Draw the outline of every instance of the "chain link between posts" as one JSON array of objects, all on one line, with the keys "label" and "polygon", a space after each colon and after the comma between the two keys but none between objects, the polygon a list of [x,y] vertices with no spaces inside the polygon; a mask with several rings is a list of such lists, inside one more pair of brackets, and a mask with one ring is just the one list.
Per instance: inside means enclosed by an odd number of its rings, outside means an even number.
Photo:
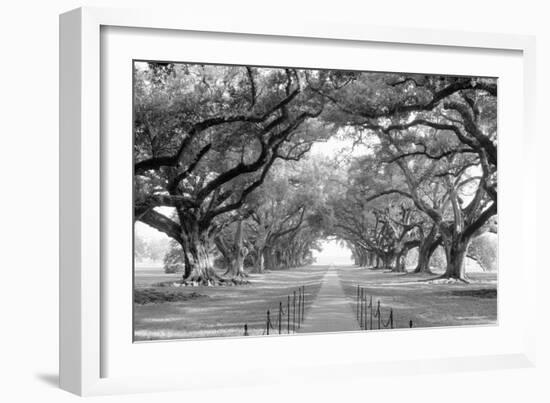
[{"label": "chain link between posts", "polygon": [[[394,316],[393,308],[390,307],[388,316],[386,320],[383,320],[383,315],[381,305],[381,301],[377,299],[376,308],[373,304],[373,296],[371,295],[367,299],[367,289],[357,284],[356,293],[356,311],[357,319],[362,330],[374,330],[373,322],[373,318],[377,319],[377,329],[387,329],[385,328],[394,329],[396,326],[396,322]],[[409,319],[409,327],[413,328],[413,321]],[[367,305],[367,300],[369,301]]]},{"label": "chain link between posts", "polygon": [[[279,301],[279,304],[275,319],[272,318],[272,311],[268,309],[266,315],[265,325],[262,331],[261,335],[282,334],[288,334],[295,333],[301,326],[304,320],[305,312],[305,305],[306,299],[305,290],[305,286],[300,286],[297,290],[293,290],[292,294],[287,296],[285,309],[283,301]],[[244,324],[244,336],[250,336],[248,324]]]}]

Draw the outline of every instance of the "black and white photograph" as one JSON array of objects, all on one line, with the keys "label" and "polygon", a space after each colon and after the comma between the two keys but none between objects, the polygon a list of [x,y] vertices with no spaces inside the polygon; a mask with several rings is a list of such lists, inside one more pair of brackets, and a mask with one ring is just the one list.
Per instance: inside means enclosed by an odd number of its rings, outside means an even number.
[{"label": "black and white photograph", "polygon": [[167,61],[133,60],[133,338],[135,342],[219,337],[280,336],[312,333],[390,331],[434,327],[498,325],[497,106],[498,78],[398,72],[354,71],[278,66],[222,65]]}]

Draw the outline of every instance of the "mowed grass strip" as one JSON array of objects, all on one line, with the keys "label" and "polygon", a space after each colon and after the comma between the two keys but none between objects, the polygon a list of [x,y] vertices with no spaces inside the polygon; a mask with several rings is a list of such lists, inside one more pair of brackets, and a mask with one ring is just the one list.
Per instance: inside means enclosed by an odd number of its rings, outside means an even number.
[{"label": "mowed grass strip", "polygon": [[[433,327],[483,325],[497,324],[497,273],[475,273],[467,274],[472,283],[435,284],[425,281],[436,277],[437,275],[405,273],[393,273],[386,270],[373,270],[349,266],[338,268],[338,273],[345,292],[355,309],[355,304],[357,292],[357,284],[365,288],[368,302],[372,295],[374,307],[380,299],[383,322],[387,320],[391,309],[393,310],[395,328],[409,328],[409,320],[413,321],[413,327]],[[373,327],[377,329],[377,319],[373,319]]]},{"label": "mowed grass strip", "polygon": [[[293,291],[297,291],[299,286],[305,286],[305,308],[306,314],[320,288],[322,280],[328,266],[309,266],[295,269],[268,272],[261,274],[250,274],[249,285],[212,287],[162,287],[154,285],[167,280],[179,279],[180,275],[165,275],[161,272],[156,273],[152,270],[136,270],[135,274],[136,294],[145,291],[149,294],[162,293],[173,293],[184,300],[179,301],[138,304],[134,302],[134,337],[135,341],[181,339],[205,337],[244,336],[244,323],[248,325],[249,335],[262,335],[265,329],[267,309],[271,311],[272,324],[275,329],[272,334],[278,333],[278,316],[279,302],[283,302],[283,307],[286,312],[287,296],[291,296],[291,327],[292,325],[292,303]],[[286,335],[287,324],[285,315],[282,327]]]}]

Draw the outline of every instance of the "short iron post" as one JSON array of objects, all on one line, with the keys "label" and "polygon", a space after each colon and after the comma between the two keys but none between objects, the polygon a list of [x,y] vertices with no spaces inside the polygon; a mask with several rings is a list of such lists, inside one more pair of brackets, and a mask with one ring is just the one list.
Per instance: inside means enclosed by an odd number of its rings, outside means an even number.
[{"label": "short iron post", "polygon": [[370,297],[369,308],[370,306],[370,328],[372,331],[373,327],[373,313],[372,298],[372,294]]},{"label": "short iron post", "polygon": [[278,322],[278,330],[279,334],[281,334],[281,330],[282,314],[282,302],[280,302],[279,305]]},{"label": "short iron post", "polygon": [[411,319],[409,322],[409,327],[412,328],[413,328],[413,322]]},{"label": "short iron post", "polygon": [[360,288],[358,284],[357,286],[357,319],[359,319],[359,305],[361,302],[361,300],[359,298],[359,288]]},{"label": "short iron post", "polygon": [[302,317],[302,322],[304,321],[305,305],[305,286],[302,286],[302,312],[301,319]]},{"label": "short iron post", "polygon": [[286,312],[287,318],[287,333],[290,334],[290,297],[288,294],[287,299],[287,308]]},{"label": "short iron post", "polygon": [[393,319],[393,309],[390,309],[390,329],[393,329],[394,328]]},{"label": "short iron post", "polygon": [[244,336],[248,336],[249,335],[248,332],[248,328],[247,324],[244,324]]},{"label": "short iron post", "polygon": [[266,327],[267,331],[266,329],[266,334],[269,335],[270,329],[270,312],[271,311],[267,310],[267,314]]},{"label": "short iron post", "polygon": [[302,323],[302,318],[301,320],[302,312],[302,290],[300,289],[298,289],[298,330],[300,327],[300,323]]},{"label": "short iron post", "polygon": [[378,300],[377,307],[377,311],[378,325],[378,329],[381,329],[381,319],[380,304],[380,300]]},{"label": "short iron post", "polygon": [[367,296],[365,292],[364,299],[364,307],[365,305],[364,314],[364,321],[363,319],[364,325],[364,330],[368,330],[367,317],[367,313],[368,309],[367,304]]},{"label": "short iron post", "polygon": [[359,321],[360,327],[362,330],[363,326],[363,319],[364,313],[363,315],[364,309],[364,291],[362,287],[360,290],[360,308]]},{"label": "short iron post", "polygon": [[295,324],[296,322],[296,291],[294,291],[293,294],[293,332],[295,332],[296,328]]}]

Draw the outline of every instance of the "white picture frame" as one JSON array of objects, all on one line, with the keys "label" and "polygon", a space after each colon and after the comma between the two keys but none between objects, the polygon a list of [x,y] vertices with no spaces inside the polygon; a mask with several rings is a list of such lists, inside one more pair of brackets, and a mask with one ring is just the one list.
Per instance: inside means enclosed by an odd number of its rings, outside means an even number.
[{"label": "white picture frame", "polygon": [[[259,338],[247,340],[250,357],[267,349],[275,351],[285,343],[302,352],[301,362],[284,362],[275,355],[273,367],[256,372],[251,357],[234,366],[231,377],[223,377],[223,367],[213,374],[206,366],[192,371],[172,365],[160,375],[124,373],[123,367],[112,377],[105,368],[105,359],[120,346],[114,345],[107,351],[106,320],[110,307],[106,302],[106,292],[103,286],[105,259],[102,243],[102,209],[104,198],[105,159],[102,138],[101,80],[102,30],[109,27],[185,32],[251,36],[258,41],[290,40],[294,42],[331,41],[333,46],[374,43],[380,47],[393,45],[443,49],[468,49],[476,52],[509,51],[519,55],[522,72],[520,102],[522,109],[520,127],[522,143],[520,162],[529,170],[535,147],[534,119],[535,85],[535,41],[529,36],[411,29],[400,27],[378,27],[312,20],[288,21],[283,25],[275,21],[247,19],[243,16],[229,19],[202,19],[167,11],[80,8],[61,15],[60,20],[60,384],[63,389],[81,395],[160,391],[177,389],[219,387],[237,381],[241,386],[284,381],[329,381],[339,377],[361,377],[383,373],[433,372],[533,366],[535,354],[535,283],[520,281],[515,298],[521,298],[526,323],[516,325],[514,336],[517,342],[485,354],[481,349],[469,355],[449,354],[398,358],[398,350],[389,359],[376,361],[358,354],[351,359],[339,360],[329,354],[314,360],[308,354],[308,346],[320,342],[328,350],[342,342],[342,335],[304,336],[269,341]],[[535,278],[537,267],[534,250],[527,254],[528,235],[536,232],[536,209],[531,207],[535,204],[536,175],[521,176],[522,186],[531,192],[518,192],[517,200],[509,201],[523,206],[517,211],[513,237],[518,245],[515,251],[521,264],[522,278]],[[165,342],[150,344],[145,353],[159,356],[153,365],[168,361],[170,350],[183,346]],[[424,338],[432,332],[445,332],[457,338],[468,337],[472,329],[419,330],[415,336]],[[389,349],[391,344],[375,334],[368,334],[380,350]],[[344,336],[350,345],[364,342],[364,332]],[[220,348],[241,343],[240,338],[217,342]],[[486,329],[485,337],[500,336],[497,330]],[[500,261],[510,253],[500,248]],[[500,294],[499,298],[510,298],[510,293]],[[504,165],[505,175],[513,175]],[[403,337],[397,332],[389,338]]]}]

